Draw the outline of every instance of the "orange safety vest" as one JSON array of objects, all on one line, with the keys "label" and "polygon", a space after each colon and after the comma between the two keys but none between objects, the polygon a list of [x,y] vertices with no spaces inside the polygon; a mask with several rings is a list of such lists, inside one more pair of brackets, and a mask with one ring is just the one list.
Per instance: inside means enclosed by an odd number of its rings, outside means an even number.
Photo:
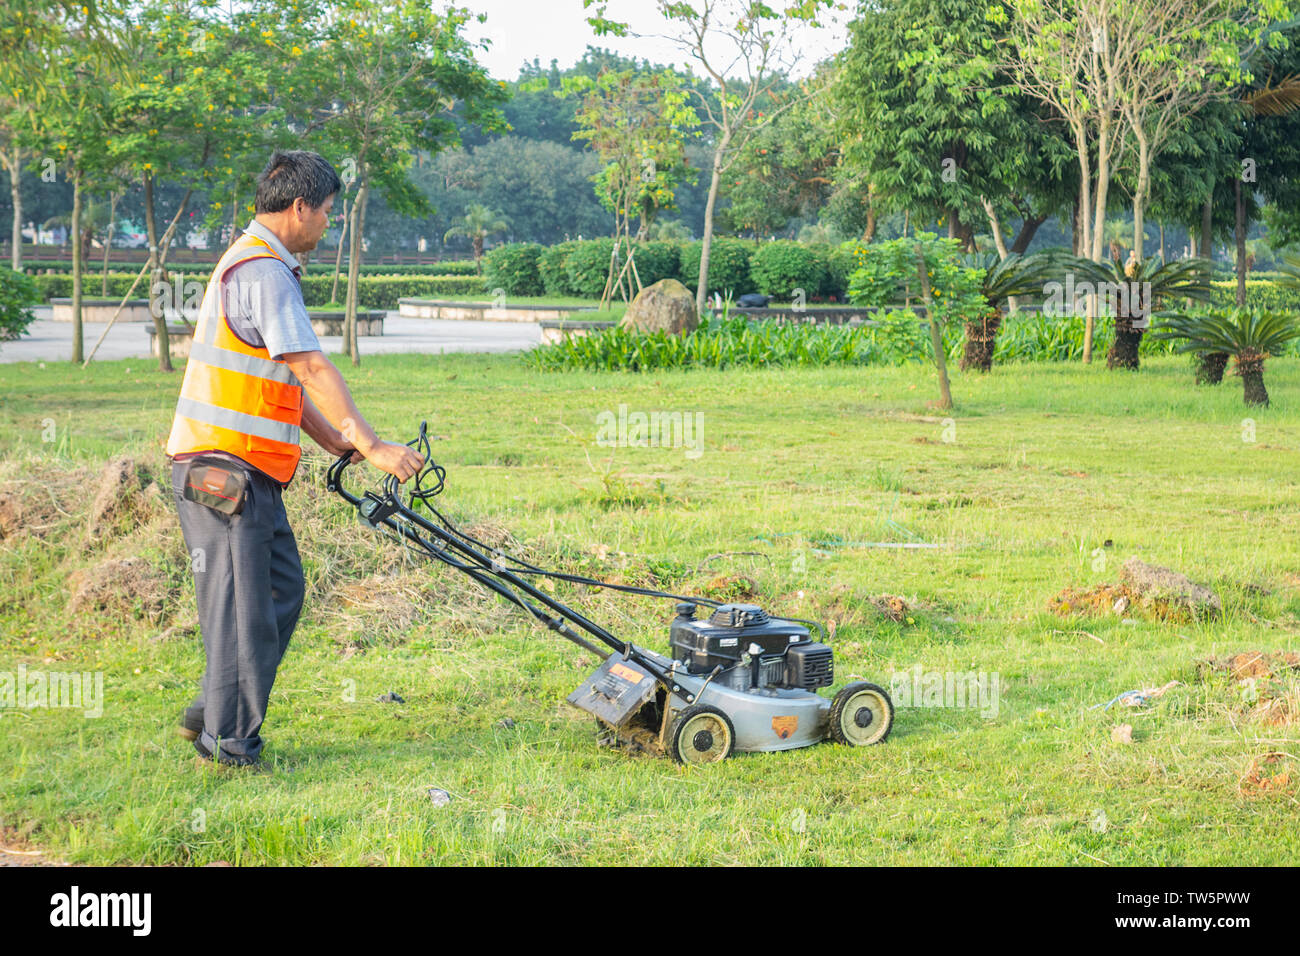
[{"label": "orange safety vest", "polygon": [[166,451],[169,456],[214,451],[229,453],[247,462],[287,487],[294,475],[301,456],[299,428],[304,404],[304,390],[285,361],[271,359],[268,349],[247,344],[232,331],[225,313],[224,278],[238,264],[257,258],[280,258],[266,241],[244,233],[223,255],[205,290]]}]

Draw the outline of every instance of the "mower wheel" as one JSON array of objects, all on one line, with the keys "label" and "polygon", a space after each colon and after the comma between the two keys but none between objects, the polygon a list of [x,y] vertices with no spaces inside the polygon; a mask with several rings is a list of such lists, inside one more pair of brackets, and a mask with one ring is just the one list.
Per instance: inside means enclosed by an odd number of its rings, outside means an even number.
[{"label": "mower wheel", "polygon": [[695,705],[682,711],[674,723],[670,735],[670,747],[673,758],[680,763],[694,765],[716,762],[727,758],[733,751],[735,739],[735,728],[727,715],[717,708],[709,705]]},{"label": "mower wheel", "polygon": [[881,742],[886,739],[892,727],[894,709],[888,693],[877,685],[866,682],[855,682],[844,687],[835,695],[829,713],[829,735],[836,742],[853,746],[864,746]]}]

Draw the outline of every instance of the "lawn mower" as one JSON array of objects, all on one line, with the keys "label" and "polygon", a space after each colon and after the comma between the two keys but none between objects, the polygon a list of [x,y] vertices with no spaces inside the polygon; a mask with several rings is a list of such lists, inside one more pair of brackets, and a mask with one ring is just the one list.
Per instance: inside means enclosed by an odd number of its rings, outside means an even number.
[{"label": "lawn mower", "polygon": [[[394,476],[386,476],[379,488],[357,496],[344,489],[343,477],[352,453],[343,454],[327,471],[327,488],[357,509],[360,522],[421,554],[463,572],[565,638],[603,660],[600,666],[567,698],[571,704],[595,717],[607,742],[693,764],[715,763],[737,752],[784,751],[808,746],[827,739],[860,747],[885,740],[893,723],[893,705],[885,689],[867,682],[851,682],[829,699],[816,692],[833,684],[833,652],[826,644],[813,640],[808,626],[821,630],[817,622],[772,616],[758,606],[680,595],[544,569],[492,547],[456,527],[431,502],[444,488],[446,470],[432,460],[426,426],[422,421],[418,437],[407,444],[422,454],[425,464],[405,491]],[[626,642],[540,589],[531,579],[545,578],[678,601],[669,634],[670,656]]]}]

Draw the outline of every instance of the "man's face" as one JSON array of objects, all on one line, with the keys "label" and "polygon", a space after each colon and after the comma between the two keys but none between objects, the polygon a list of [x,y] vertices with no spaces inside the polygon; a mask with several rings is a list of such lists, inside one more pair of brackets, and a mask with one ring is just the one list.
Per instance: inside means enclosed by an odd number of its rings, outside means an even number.
[{"label": "man's face", "polygon": [[313,208],[302,198],[296,199],[293,207],[296,215],[297,234],[295,238],[299,248],[289,250],[294,253],[313,250],[329,227],[329,215],[335,198],[332,194],[318,207]]}]

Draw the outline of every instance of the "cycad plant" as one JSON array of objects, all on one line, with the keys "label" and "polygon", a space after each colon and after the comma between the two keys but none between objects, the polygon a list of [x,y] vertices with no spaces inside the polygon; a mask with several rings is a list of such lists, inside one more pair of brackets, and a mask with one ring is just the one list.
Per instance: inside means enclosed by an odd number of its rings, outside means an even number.
[{"label": "cycad plant", "polygon": [[492,234],[505,231],[508,227],[507,223],[494,211],[481,204],[476,203],[468,205],[466,213],[458,223],[447,230],[444,236],[444,242],[454,237],[463,236],[471,240],[477,275],[482,275],[481,261],[483,256],[485,239]]},{"label": "cycad plant", "polygon": [[990,371],[992,365],[998,331],[1004,318],[1008,298],[1029,295],[1042,296],[1045,286],[1059,275],[1059,258],[1045,253],[1027,255],[1012,254],[1003,259],[992,253],[966,257],[964,265],[981,271],[980,291],[986,303],[986,308],[965,321],[965,347],[959,368],[966,370]]},{"label": "cycad plant", "polygon": [[1099,263],[1079,259],[1076,266],[1090,280],[1096,283],[1104,301],[1113,302],[1115,314],[1115,338],[1107,356],[1107,368],[1137,370],[1140,364],[1139,349],[1150,318],[1163,301],[1175,297],[1207,302],[1213,298],[1210,263],[1206,259],[1190,258],[1168,261],[1153,257],[1140,262],[1133,258],[1124,266],[1117,259]]},{"label": "cycad plant", "polygon": [[1235,357],[1235,373],[1242,376],[1244,402],[1248,405],[1268,406],[1270,402],[1263,378],[1264,363],[1269,356],[1280,354],[1289,342],[1300,335],[1300,328],[1292,315],[1279,312],[1234,308],[1161,316],[1164,320],[1155,336],[1161,339],[1183,340],[1177,352],[1210,356],[1221,353]]}]

